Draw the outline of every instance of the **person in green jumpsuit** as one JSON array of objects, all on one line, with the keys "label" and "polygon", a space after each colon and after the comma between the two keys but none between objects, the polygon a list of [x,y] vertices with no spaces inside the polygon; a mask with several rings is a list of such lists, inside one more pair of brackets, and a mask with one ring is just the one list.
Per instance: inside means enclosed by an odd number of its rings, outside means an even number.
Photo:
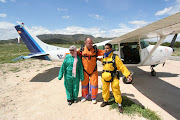
[{"label": "person in green jumpsuit", "polygon": [[68,105],[70,105],[74,102],[75,103],[77,103],[77,99],[79,91],[79,86],[80,78],[82,82],[84,79],[83,68],[82,61],[78,55],[77,54],[76,45],[75,47],[74,45],[69,48],[70,54],[68,54],[64,57],[66,57],[61,67],[59,72],[58,79],[61,80],[63,76],[64,73],[64,85],[66,90]]}]

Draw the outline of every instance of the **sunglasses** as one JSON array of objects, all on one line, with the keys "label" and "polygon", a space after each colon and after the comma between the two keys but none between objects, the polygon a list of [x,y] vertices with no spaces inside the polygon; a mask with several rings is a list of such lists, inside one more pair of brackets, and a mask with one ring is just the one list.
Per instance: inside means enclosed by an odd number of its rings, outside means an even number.
[{"label": "sunglasses", "polygon": [[74,51],[74,49],[69,49],[69,51]]}]

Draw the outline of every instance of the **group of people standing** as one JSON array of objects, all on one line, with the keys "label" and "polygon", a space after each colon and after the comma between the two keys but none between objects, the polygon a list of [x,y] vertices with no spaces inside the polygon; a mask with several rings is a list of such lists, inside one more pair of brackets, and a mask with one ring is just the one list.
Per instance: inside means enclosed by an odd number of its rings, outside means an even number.
[{"label": "group of people standing", "polygon": [[61,80],[64,74],[64,85],[66,90],[68,105],[70,105],[73,103],[77,103],[77,99],[79,90],[79,84],[81,79],[82,91],[82,97],[81,102],[85,102],[88,98],[89,96],[89,92],[91,92],[91,99],[93,104],[96,104],[97,102],[96,100],[98,92],[98,80],[97,61],[97,57],[99,56],[103,56],[103,59],[101,59],[102,64],[103,64],[102,83],[102,90],[103,104],[102,102],[101,107],[108,105],[108,102],[110,95],[109,87],[111,82],[111,86],[113,94],[115,98],[116,104],[117,102],[119,106],[118,109],[121,114],[123,111],[121,104],[122,100],[121,95],[119,84],[119,79],[117,75],[117,70],[121,71],[125,77],[126,76],[129,80],[132,80],[131,76],[130,78],[130,73],[126,67],[122,62],[118,56],[119,55],[113,54],[112,47],[113,46],[109,43],[105,44],[105,50],[103,50],[97,49],[97,47],[93,45],[93,40],[90,38],[86,38],[84,47],[81,47],[77,52],[76,46],[72,45],[69,49],[70,54],[67,54],[59,72],[58,79]]}]

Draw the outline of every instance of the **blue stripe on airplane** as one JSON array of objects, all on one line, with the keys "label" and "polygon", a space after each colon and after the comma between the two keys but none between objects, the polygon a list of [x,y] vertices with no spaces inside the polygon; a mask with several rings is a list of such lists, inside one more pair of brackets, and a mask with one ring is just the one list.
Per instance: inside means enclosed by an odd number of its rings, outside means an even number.
[{"label": "blue stripe on airplane", "polygon": [[27,31],[22,27],[22,28],[25,32],[26,33],[25,36],[27,34],[30,39],[31,40],[33,41],[31,42],[35,44],[32,46],[36,48],[36,50],[39,50],[35,52],[44,52],[44,51],[37,43]]},{"label": "blue stripe on airplane", "polygon": [[[44,51],[37,43],[26,30],[22,27],[22,28],[21,30],[20,25],[19,25],[15,27],[16,29],[21,31],[21,34],[20,34],[22,38],[27,46],[31,53],[41,52],[45,52]],[[47,56],[42,56],[38,58],[42,59],[49,60],[51,59]]]}]

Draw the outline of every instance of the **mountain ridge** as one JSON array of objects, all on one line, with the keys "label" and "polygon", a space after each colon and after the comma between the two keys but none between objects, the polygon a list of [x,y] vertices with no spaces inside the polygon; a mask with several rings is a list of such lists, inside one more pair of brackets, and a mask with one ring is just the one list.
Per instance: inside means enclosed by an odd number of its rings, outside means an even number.
[{"label": "mountain ridge", "polygon": [[[38,35],[37,37],[42,41],[46,43],[53,44],[69,43],[78,42],[82,42],[86,40],[84,39],[88,37],[92,38],[94,42],[101,42],[105,40],[109,40],[114,38],[109,38],[95,37],[91,35],[85,34],[76,34],[72,35],[58,34],[44,34],[42,35]],[[17,43],[17,38],[13,39],[5,40],[0,40],[0,44],[7,43]],[[21,41],[22,43],[22,38]]]}]

